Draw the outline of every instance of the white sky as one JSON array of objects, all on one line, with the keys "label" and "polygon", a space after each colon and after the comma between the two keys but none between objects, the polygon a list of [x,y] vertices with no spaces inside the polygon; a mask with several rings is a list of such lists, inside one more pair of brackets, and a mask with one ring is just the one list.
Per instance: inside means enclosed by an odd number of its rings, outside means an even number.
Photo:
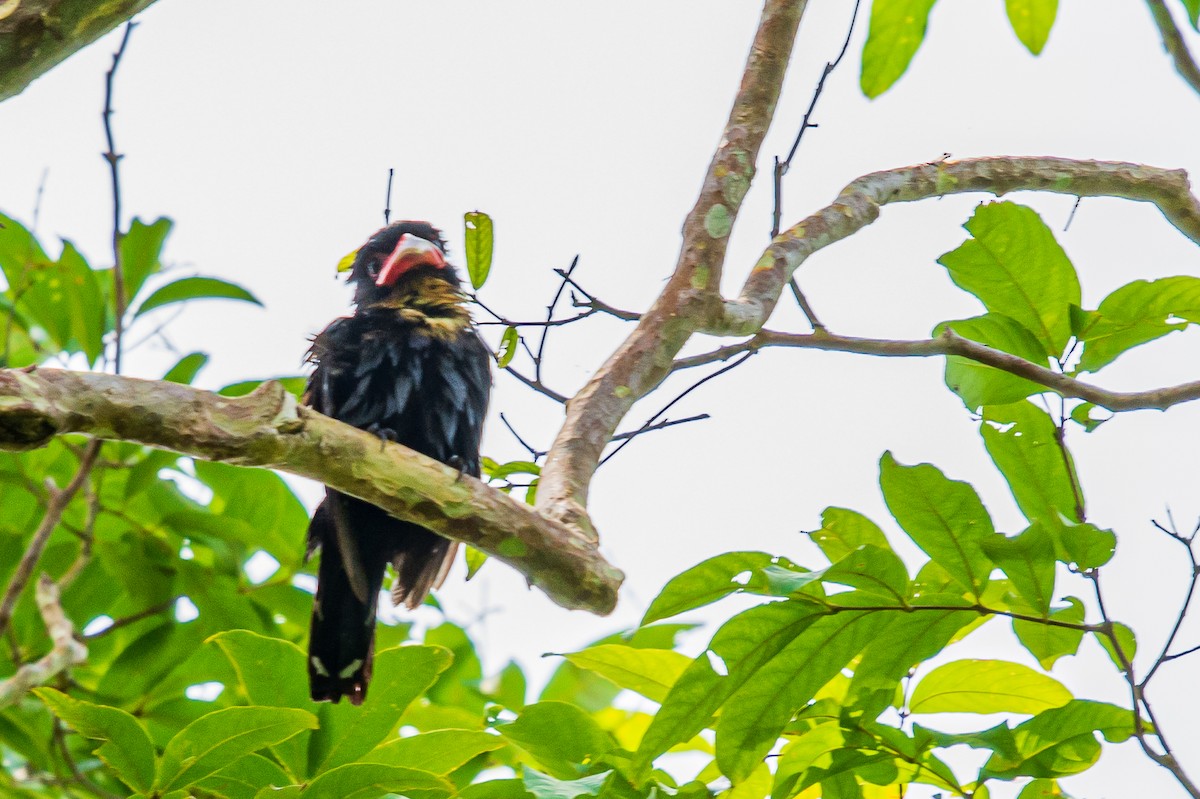
[{"label": "white sky", "polygon": [[[478,207],[497,222],[496,264],[483,299],[513,318],[538,319],[555,287],[552,271],[580,253],[579,281],[612,305],[646,308],[674,263],[681,227],[724,123],[761,6],[757,2],[553,3],[263,3],[163,0],[142,16],[118,76],[115,120],[127,213],[177,221],[165,255],[181,274],[200,272],[241,282],[263,299],[268,310],[214,303],[194,305],[170,329],[178,354],[201,348],[213,356],[198,385],[296,372],[309,336],[348,308],[348,294],[332,277],[337,260],[379,226],[387,167],[398,170],[393,218],[427,218],[447,230],[453,258],[462,252],[461,214]],[[599,472],[590,504],[608,557],[629,575],[617,613],[606,619],[560,610],[505,567],[491,563],[477,580],[439,593],[452,619],[472,625],[493,669],[514,654],[541,676],[551,665],[539,653],[571,650],[636,620],[668,577],[708,556],[731,549],[762,549],[813,565],[820,560],[800,531],[816,528],[822,508],[839,504],[887,520],[877,485],[877,458],[888,448],[904,463],[929,462],[978,486],[1000,529],[1016,533],[1021,519],[962,405],[942,385],[940,360],[888,360],[830,353],[771,351],[688,397],[672,414],[711,413],[714,419],[640,439]],[[1065,1],[1043,57],[1034,59],[1020,46],[1003,16],[1003,2],[943,2],[933,12],[928,39],[900,84],[874,103],[857,89],[857,64],[866,30],[865,13],[844,66],[832,79],[786,185],[785,223],[797,221],[864,172],[952,156],[1049,155],[1127,160],[1200,172],[1200,101],[1173,72],[1142,4]],[[1140,633],[1141,662],[1158,651],[1186,582],[1179,550],[1149,526],[1168,504],[1184,527],[1196,519],[1200,408],[1130,414],[1072,442],[1085,483],[1091,520],[1120,534],[1119,559],[1106,569],[1112,612]],[[99,115],[114,33],[0,106],[0,209],[29,222],[43,170],[48,170],[38,230],[45,240],[69,236],[97,265],[107,262],[110,208]],[[824,322],[839,333],[903,338],[925,336],[938,321],[977,314],[978,303],[953,287],[935,258],[963,241],[962,225],[981,196],[888,207],[874,226],[810,259],[798,277]],[[1081,274],[1086,305],[1133,279],[1200,273],[1200,254],[1150,206],[1088,199],[1061,240]],[[786,152],[824,62],[837,53],[852,2],[813,0],[804,21],[779,110],[732,242],[725,288],[734,291],[767,242],[770,220],[769,156]],[[1158,676],[1150,697],[1185,766],[1200,775],[1200,704],[1191,661],[1176,661]],[[503,410],[527,439],[545,448],[560,422],[558,407],[499,375],[484,451],[500,460],[524,454],[494,416]],[[1196,332],[1173,335],[1115,363],[1096,382],[1117,389],[1149,388],[1194,379]],[[1077,796],[1183,796],[1175,783],[1128,743],[1066,787]],[[590,321],[551,337],[548,380],[571,394],[624,336],[620,323]],[[1094,642],[1054,670],[1079,695],[1127,704],[1128,698]],[[157,378],[178,356],[152,341],[129,358],[129,373]],[[995,621],[968,652],[1027,661]],[[1073,203],[1066,197],[1019,196],[1060,231]],[[628,430],[688,384],[679,380],[635,409]],[[770,326],[803,329],[786,299]],[[1189,624],[1180,644],[1200,644],[1200,625]],[[733,605],[695,618],[725,619]],[[930,726],[956,727],[962,720],[935,718]],[[1082,594],[1084,586],[1064,581],[1059,590]]]}]

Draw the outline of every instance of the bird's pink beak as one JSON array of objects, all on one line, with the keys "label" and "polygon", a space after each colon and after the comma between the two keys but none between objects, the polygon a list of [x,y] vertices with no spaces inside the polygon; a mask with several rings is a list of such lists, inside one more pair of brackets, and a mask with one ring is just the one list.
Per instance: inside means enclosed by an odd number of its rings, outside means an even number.
[{"label": "bird's pink beak", "polygon": [[406,272],[417,266],[428,265],[437,268],[445,268],[446,262],[442,250],[436,245],[420,237],[405,233],[399,240],[394,250],[381,267],[375,284],[380,287],[392,285]]}]

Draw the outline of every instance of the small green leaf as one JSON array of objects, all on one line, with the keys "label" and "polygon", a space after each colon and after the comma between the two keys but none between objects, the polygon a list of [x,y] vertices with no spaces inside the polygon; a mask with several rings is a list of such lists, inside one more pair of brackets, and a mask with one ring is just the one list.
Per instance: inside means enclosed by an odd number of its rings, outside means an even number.
[{"label": "small green leaf", "polygon": [[104,742],[96,751],[96,755],[111,768],[123,782],[135,791],[148,792],[153,785],[155,768],[155,749],[146,730],[134,716],[119,708],[97,705],[78,700],[51,688],[36,688],[32,691],[55,715],[82,736]]},{"label": "small green leaf", "polygon": [[[1047,390],[1044,386],[1029,380],[961,356],[950,356],[946,359],[945,384],[962,398],[965,405],[973,411],[981,406],[1012,403]],[[1038,339],[1018,322],[1002,314],[990,313],[969,319],[944,322],[935,328],[934,336],[940,336],[947,328],[962,337],[1021,358],[1036,365],[1046,366],[1047,356]]]},{"label": "small green leaf", "polygon": [[152,310],[174,303],[204,299],[227,299],[248,302],[262,307],[262,303],[252,294],[244,288],[230,282],[215,278],[195,276],[183,278],[162,286],[153,292],[138,308],[134,315],[135,319]]},{"label": "small green leaf", "polygon": [[1200,0],[1182,0],[1182,2],[1188,18],[1193,28],[1200,33]]},{"label": "small green leaf", "polygon": [[831,563],[837,562],[863,545],[871,545],[887,550],[890,545],[880,528],[872,521],[858,512],[838,507],[828,507],[822,513],[822,528],[809,534],[812,540],[819,546]]},{"label": "small green leaf", "polygon": [[1045,45],[1056,17],[1058,0],[1006,0],[1007,15],[1018,38],[1033,55],[1040,54]]},{"label": "small green leaf", "polygon": [[1054,594],[1055,572],[1057,564],[1053,539],[1041,523],[1035,522],[1019,535],[1011,538],[998,534],[982,542],[983,550],[1006,574],[1019,595],[1040,614],[1048,614]]},{"label": "small green leaf", "polygon": [[615,744],[607,733],[585,712],[579,708],[563,702],[545,701],[527,706],[516,720],[510,723],[497,725],[496,729],[508,740],[525,750],[552,775],[564,781],[576,779],[585,773],[587,765],[614,748]]},{"label": "small green leaf", "polygon": [[1033,209],[1010,202],[994,202],[980,205],[964,226],[973,237],[938,259],[956,285],[975,295],[989,311],[1010,317],[1033,334],[1048,357],[1060,356],[1072,334],[1070,307],[1080,303],[1080,287],[1074,267],[1048,227]]},{"label": "small green leaf", "polygon": [[162,379],[167,382],[172,382],[186,385],[190,385],[198,373],[208,362],[210,356],[201,352],[194,352],[184,356],[166,373]]},{"label": "small green leaf", "polygon": [[872,3],[868,36],[863,50],[860,81],[861,90],[869,98],[875,98],[885,92],[903,75],[925,37],[929,14],[936,0],[876,0]]},{"label": "small green leaf", "polygon": [[912,713],[964,712],[981,714],[1005,712],[1034,714],[1064,705],[1072,700],[1072,695],[1062,684],[1050,677],[1017,663],[992,660],[959,660],[936,668],[923,678],[913,691],[908,705]]},{"label": "small green leaf", "polygon": [[465,558],[468,570],[465,580],[469,580],[474,577],[488,559],[488,555],[480,550],[466,545]]},{"label": "small green leaf", "polygon": [[1086,433],[1092,432],[1102,424],[1114,417],[1111,413],[1107,416],[1103,418],[1096,418],[1091,415],[1094,410],[1097,410],[1097,406],[1091,403],[1086,402],[1078,405],[1073,408],[1070,414],[1071,420],[1084,427]]},{"label": "small green leaf", "polygon": [[127,302],[136,297],[147,278],[161,270],[161,251],[173,225],[171,220],[161,217],[148,225],[136,217],[131,223],[129,230],[121,236],[119,246],[125,292]]},{"label": "small green leaf", "polygon": [[223,396],[234,397],[247,395],[269,380],[273,380],[282,384],[285,389],[294,396],[300,398],[306,390],[308,377],[302,376],[283,376],[271,378],[250,380],[236,382],[219,389],[217,393]]},{"label": "small green leaf", "polygon": [[506,479],[511,476],[519,474],[532,475],[541,475],[541,466],[535,462],[522,460],[512,461],[500,464],[490,460],[484,464],[484,474],[491,479]]},{"label": "small green leaf", "polygon": [[774,557],[764,552],[728,552],[706,560],[671,579],[650,605],[641,622],[643,626],[711,603],[742,590],[749,581],[750,574],[771,564]]},{"label": "small green leaf", "polygon": [[523,766],[524,785],[526,790],[537,799],[575,799],[582,796],[598,796],[601,788],[608,776],[609,771],[573,780],[559,780]]},{"label": "small green leaf", "polygon": [[372,763],[350,763],[322,772],[304,789],[302,795],[303,799],[375,799],[380,796],[394,793],[409,796],[419,796],[423,799],[437,799],[450,796],[456,792],[454,785],[445,779],[427,771]]},{"label": "small green leaf", "polygon": [[389,740],[362,757],[361,762],[377,763],[391,766],[418,769],[438,775],[446,776],[481,754],[504,748],[507,744],[502,736],[478,730],[456,729],[445,729]]},{"label": "small green leaf", "polygon": [[[1097,640],[1109,655],[1111,660],[1121,671],[1125,670],[1124,662],[1132,663],[1136,652],[1136,638],[1134,632],[1127,626],[1119,622],[1112,622],[1112,636],[1102,632],[1095,632],[1094,634]],[[1117,643],[1121,649],[1118,654]],[[1115,645],[1112,637],[1116,638]]]},{"label": "small green leaf", "polygon": [[503,333],[500,344],[500,349],[497,355],[497,366],[502,369],[506,368],[512,361],[517,351],[519,340],[519,334],[517,328],[513,326],[508,326]]},{"label": "small green leaf", "polygon": [[[1076,654],[1085,632],[1080,629],[1073,629],[1032,621],[1014,619],[1012,623],[1014,633],[1022,644],[1039,662],[1043,669],[1048,670],[1063,656]],[[1083,624],[1085,617],[1085,609],[1083,604],[1077,597],[1066,597],[1069,606],[1053,610],[1048,616],[1052,621],[1076,624]]]},{"label": "small green leaf", "polygon": [[1110,530],[1101,529],[1090,523],[1072,524],[1060,519],[1057,524],[1048,524],[1047,529],[1055,543],[1056,558],[1081,570],[1093,569],[1106,564],[1112,557],[1115,551],[1116,541],[1115,534]]},{"label": "small green leaf", "polygon": [[691,663],[691,658],[672,650],[641,648],[606,643],[562,656],[578,667],[600,674],[622,688],[634,691],[654,701],[661,703],[674,683]]},{"label": "small green leaf", "polygon": [[1018,795],[1017,799],[1069,799],[1059,786],[1057,780],[1047,779],[1035,779],[1026,785]]},{"label": "small green leaf", "polygon": [[1073,460],[1063,446],[1059,446],[1057,426],[1045,411],[1027,400],[1009,405],[986,407],[980,427],[981,436],[990,456],[1005,478],[1022,512],[1030,521],[1041,520],[1052,523],[1061,518],[1077,521],[1082,498],[1076,498]]},{"label": "small green leaf", "polygon": [[465,247],[468,274],[473,287],[477,290],[483,286],[488,277],[492,263],[494,240],[493,222],[490,216],[482,212],[474,211],[464,214],[465,232]]},{"label": "small green leaf", "polygon": [[316,717],[307,711],[291,708],[229,707],[203,715],[179,731],[165,746],[155,786],[161,792],[184,788],[214,773],[242,756],[279,743],[305,730],[315,729],[318,725]]},{"label": "small green leaf", "polygon": [[202,796],[214,794],[232,799],[252,799],[262,786],[285,786],[294,781],[280,766],[266,757],[256,754],[250,754],[236,760],[198,783],[195,795]]},{"label": "small green leaf", "polygon": [[978,598],[986,587],[993,564],[982,549],[982,542],[995,533],[991,519],[974,489],[966,483],[948,479],[940,470],[929,464],[907,466],[897,463],[889,451],[880,460],[880,483],[888,508],[913,541],[965,588]]},{"label": "small green leaf", "polygon": [[1116,289],[1103,300],[1096,311],[1075,310],[1072,321],[1076,336],[1083,344],[1083,352],[1078,367],[1079,371],[1096,372],[1128,350],[1200,321],[1200,278],[1189,276],[1176,276],[1152,281],[1138,280]]}]

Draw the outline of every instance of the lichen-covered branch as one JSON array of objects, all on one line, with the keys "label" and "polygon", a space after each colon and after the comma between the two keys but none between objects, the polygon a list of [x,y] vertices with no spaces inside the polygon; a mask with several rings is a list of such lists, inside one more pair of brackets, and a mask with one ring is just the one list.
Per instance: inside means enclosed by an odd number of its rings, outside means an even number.
[{"label": "lichen-covered branch", "polygon": [[823,332],[808,334],[795,334],[763,330],[750,339],[709,352],[676,360],[676,370],[726,360],[739,354],[773,346],[802,348],[844,352],[886,357],[920,357],[959,356],[1013,374],[1044,386],[1063,396],[1081,399],[1115,412],[1144,409],[1164,410],[1174,405],[1200,399],[1200,381],[1139,392],[1121,392],[1108,390],[1055,371],[1010,354],[962,337],[949,330],[934,338],[921,340],[898,340],[852,337]]},{"label": "lichen-covered branch", "polygon": [[152,4],[155,0],[3,0],[0,4],[0,101],[19,94],[34,80],[79,50],[98,39]]},{"label": "lichen-covered branch", "polygon": [[42,575],[36,587],[35,600],[52,643],[51,651],[35,662],[21,666],[14,675],[0,683],[0,708],[8,707],[21,699],[30,689],[45,684],[69,667],[86,662],[88,654],[87,647],[75,638],[74,627],[63,611],[59,601],[59,589],[47,575]]},{"label": "lichen-covered branch", "polygon": [[779,235],[759,259],[737,298],[726,302],[724,314],[696,331],[720,335],[753,335],[766,323],[791,275],[813,253],[847,237],[877,220],[882,205],[934,198],[952,194],[983,192],[998,195],[1021,190],[1041,191],[1085,197],[1106,196],[1154,203],[1174,226],[1194,242],[1200,243],[1200,201],[1192,194],[1187,172],[1120,162],[1085,161],[1050,157],[996,157],[929,163],[868,174],[848,184],[835,201]]},{"label": "lichen-covered branch", "polygon": [[1180,30],[1164,0],[1145,0],[1161,37],[1164,48],[1171,57],[1177,72],[1197,94],[1200,94],[1200,67],[1192,55]]},{"label": "lichen-covered branch", "polygon": [[547,459],[539,484],[538,507],[543,514],[592,534],[585,508],[589,481],[618,424],[636,400],[654,388],[670,372],[672,359],[697,327],[697,318],[721,313],[719,286],[728,238],[754,174],[758,152],[773,116],[800,19],[807,4],[802,0],[767,0],[737,94],[720,142],[707,171],[697,202],[684,221],[682,246],[674,272],[652,307],[642,316],[633,332],[568,404],[566,418]]},{"label": "lichen-covered branch", "polygon": [[452,539],[463,541],[514,567],[561,606],[605,613],[612,611],[623,575],[600,556],[594,541],[446,465],[302,407],[278,383],[268,382],[247,397],[228,398],[186,386],[103,374],[51,369],[0,370],[0,448],[16,450],[39,447],[61,433],[82,433],[100,438],[129,441],[214,461],[273,468],[317,480]]}]

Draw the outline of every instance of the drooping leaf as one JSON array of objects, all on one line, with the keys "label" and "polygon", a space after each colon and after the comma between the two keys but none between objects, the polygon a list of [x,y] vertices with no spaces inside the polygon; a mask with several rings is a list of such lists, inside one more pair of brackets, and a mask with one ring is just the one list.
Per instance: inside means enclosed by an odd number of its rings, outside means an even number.
[{"label": "drooping leaf", "polygon": [[1084,427],[1086,433],[1092,432],[1101,425],[1113,418],[1111,413],[1105,417],[1097,418],[1091,414],[1098,408],[1094,404],[1085,402],[1078,405],[1073,408],[1070,414],[1071,420]]},{"label": "drooping leaf", "polygon": [[1112,622],[1112,636],[1099,632],[1094,633],[1097,640],[1109,655],[1112,661],[1121,671],[1125,670],[1124,662],[1132,663],[1136,650],[1136,637],[1133,631],[1127,625],[1117,622]]},{"label": "drooping leaf", "polygon": [[1083,352],[1078,367],[1079,371],[1096,372],[1128,350],[1200,321],[1200,278],[1189,276],[1176,276],[1152,281],[1138,280],[1116,289],[1102,301],[1096,311],[1076,310],[1072,318],[1075,335],[1083,344]]},{"label": "drooping leaf", "polygon": [[135,791],[148,792],[154,783],[156,757],[154,747],[144,727],[135,717],[120,708],[98,705],[78,700],[51,688],[36,688],[33,692],[56,716],[82,736],[104,742],[96,751],[96,755],[111,768],[122,781]]},{"label": "drooping leaf", "polygon": [[448,775],[480,754],[504,748],[508,744],[503,737],[479,730],[447,729],[431,731],[387,741],[362,757],[361,761],[415,769],[443,776]]},{"label": "drooping leaf", "polygon": [[196,276],[179,279],[160,287],[142,302],[134,314],[135,319],[150,311],[167,305],[181,302],[205,299],[224,299],[248,302],[262,307],[262,303],[247,290],[233,283],[216,278]]},{"label": "drooping leaf", "polygon": [[230,707],[208,713],[185,727],[170,740],[164,750],[155,785],[162,792],[184,788],[205,778],[242,756],[279,743],[304,730],[316,729],[318,723],[316,717],[307,711],[294,708]]},{"label": "drooping leaf", "polygon": [[480,211],[472,211],[464,214],[465,234],[465,247],[468,275],[474,288],[478,289],[483,286],[490,272],[492,262],[494,243],[494,235],[493,222],[490,216]]},{"label": "drooping leaf", "polygon": [[[969,410],[976,410],[981,406],[1012,403],[1047,390],[1044,386],[1027,379],[961,356],[950,356],[946,359],[945,384],[962,398]],[[945,322],[935,327],[934,336],[942,335],[947,328],[960,336],[1009,354],[1017,356],[1036,365],[1046,366],[1047,356],[1042,345],[1032,333],[1015,320],[998,313],[989,313],[975,318]]]},{"label": "drooping leaf", "polygon": [[672,578],[649,606],[640,624],[645,625],[701,607],[742,590],[747,583],[752,572],[767,567],[774,558],[765,552],[728,552],[708,559]]},{"label": "drooping leaf", "polygon": [[[1012,625],[1017,638],[1039,662],[1043,669],[1049,670],[1060,657],[1076,654],[1084,634],[1083,630],[1030,621],[1014,619]],[[1068,606],[1054,610],[1048,615],[1052,621],[1074,624],[1083,624],[1085,617],[1085,609],[1082,601],[1075,597],[1067,597]]]},{"label": "drooping leaf", "polygon": [[909,706],[912,713],[964,712],[982,714],[1003,712],[1022,713],[1037,713],[1064,705],[1073,698],[1069,690],[1056,680],[1020,664],[994,660],[959,660],[941,666],[933,670],[918,683],[911,696]]},{"label": "drooping leaf", "polygon": [[519,333],[516,327],[512,326],[507,326],[504,331],[501,338],[499,351],[497,355],[497,367],[504,370],[512,361],[517,351],[519,342]]},{"label": "drooping leaf", "polygon": [[163,381],[190,385],[198,373],[208,362],[210,356],[201,352],[193,352],[182,357],[163,377]]},{"label": "drooping leaf", "polygon": [[993,565],[982,549],[982,542],[994,534],[991,519],[973,488],[966,483],[950,480],[937,468],[928,464],[908,466],[897,463],[890,453],[885,453],[880,462],[880,483],[888,507],[907,534],[935,561],[963,587],[978,597],[986,588]]},{"label": "drooping leaf", "polygon": [[613,749],[615,744],[611,738],[589,715],[579,708],[563,702],[545,701],[527,706],[515,721],[497,726],[498,731],[508,740],[529,753],[548,773],[562,780],[572,780],[583,776],[586,770],[585,765]]},{"label": "drooping leaf", "polygon": [[983,778],[1011,779],[1021,776],[1049,779],[1079,773],[1094,764],[1099,757],[1101,748],[1095,736],[1098,732],[1110,743],[1122,743],[1134,734],[1134,716],[1130,710],[1106,703],[1083,700],[1074,700],[1059,707],[1042,712],[1012,729],[1007,745],[996,748],[980,773]]},{"label": "drooping leaf", "polygon": [[863,515],[855,511],[836,507],[828,507],[822,513],[822,528],[810,533],[810,537],[822,550],[831,563],[837,562],[863,545],[871,545],[885,550],[890,547],[885,535],[875,523]]},{"label": "drooping leaf", "polygon": [[983,541],[984,552],[1003,570],[1019,595],[1041,614],[1048,614],[1054,594],[1055,574],[1057,564],[1053,539],[1041,523],[1035,522],[1019,535],[1011,538],[999,534]]},{"label": "drooping leaf", "polygon": [[1026,519],[1050,521],[1062,518],[1077,521],[1082,498],[1076,496],[1073,460],[1065,447],[1059,445],[1057,427],[1047,413],[1029,401],[1022,401],[1014,404],[986,407],[980,429],[982,438],[990,456],[1005,478]]},{"label": "drooping leaf", "polygon": [[173,225],[171,220],[162,217],[147,225],[138,218],[133,219],[128,230],[121,236],[119,247],[127,303],[136,297],[148,277],[159,272],[162,266],[160,258],[162,249]]},{"label": "drooping leaf", "polygon": [[473,548],[475,547],[465,546],[465,557],[467,568],[466,580],[471,580],[488,560],[488,555],[480,550]]},{"label": "drooping leaf", "polygon": [[573,799],[584,796],[598,796],[601,788],[608,776],[607,772],[571,780],[559,780],[524,766],[523,773],[525,789],[537,799]]},{"label": "drooping leaf", "polygon": [[577,666],[601,674],[622,688],[635,691],[657,702],[662,702],[671,687],[692,661],[689,657],[671,650],[638,648],[612,644],[589,647],[581,651],[563,655],[567,660]]},{"label": "drooping leaf", "polygon": [[990,312],[1008,316],[1031,332],[1040,343],[1046,356],[1060,356],[1072,334],[1070,308],[1080,304],[1080,286],[1073,266],[1050,230],[1032,208],[1009,202],[994,202],[979,206],[964,227],[974,236],[937,260],[946,268],[955,284],[976,296]]},{"label": "drooping leaf", "polygon": [[869,98],[876,98],[890,88],[905,72],[925,36],[929,14],[936,0],[876,0],[872,3],[868,37],[863,49],[860,83],[861,90]]},{"label": "drooping leaf", "polygon": [[1082,570],[1097,568],[1110,561],[1115,551],[1116,535],[1110,530],[1101,529],[1090,523],[1072,524],[1060,519],[1057,524],[1045,525],[1054,542],[1056,555],[1059,560]]},{"label": "drooping leaf", "polygon": [[1018,38],[1032,54],[1038,55],[1044,47],[1056,18],[1058,0],[1006,0],[1006,9],[1009,20]]}]

